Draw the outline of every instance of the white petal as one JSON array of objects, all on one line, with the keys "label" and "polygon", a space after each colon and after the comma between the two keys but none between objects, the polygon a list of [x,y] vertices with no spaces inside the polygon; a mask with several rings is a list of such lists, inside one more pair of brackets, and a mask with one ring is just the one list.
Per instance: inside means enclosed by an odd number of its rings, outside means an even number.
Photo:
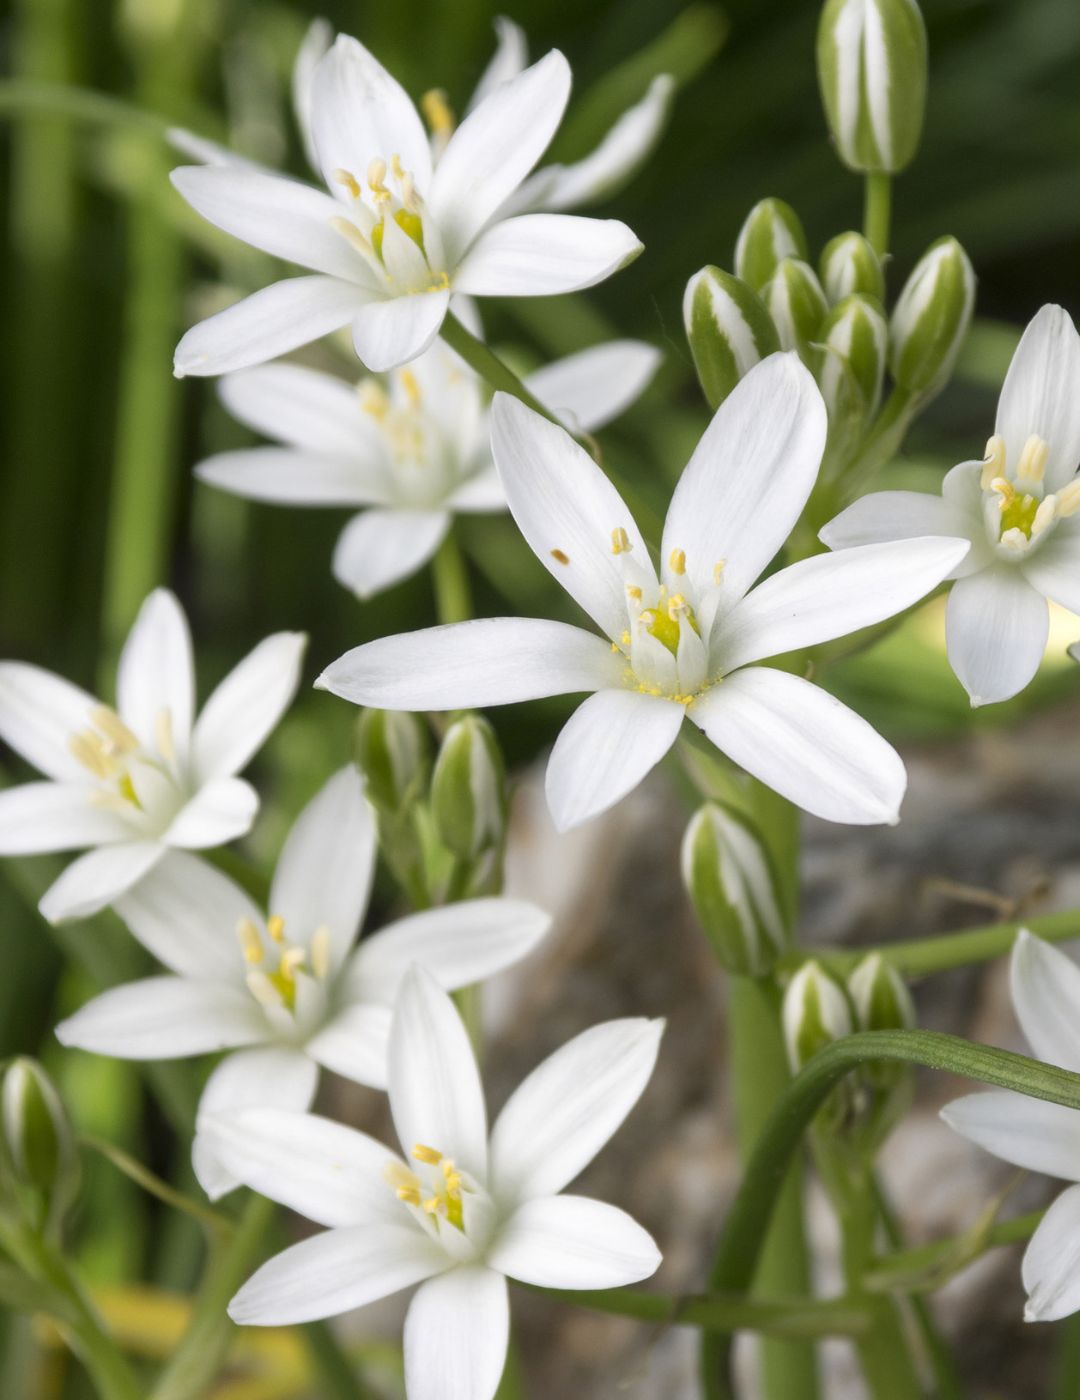
[{"label": "white petal", "polygon": [[273,730],[296,694],[306,639],[305,634],[281,632],[263,640],[218,685],[199,714],[193,732],[193,760],[200,781],[230,776],[243,768]]},{"label": "white petal", "polygon": [[282,1252],[263,1265],[230,1301],[228,1315],[239,1325],[276,1326],[305,1322],[338,1315],[390,1295],[433,1275],[446,1266],[446,1256],[427,1235],[411,1222],[400,1225],[381,1223],[325,1231]]},{"label": "white petal", "polygon": [[358,310],[352,321],[353,342],[357,356],[368,369],[377,372],[388,371],[414,360],[430,346],[440,330],[448,308],[449,292],[445,290],[432,290],[397,296],[386,300],[370,302]]},{"label": "white petal", "polygon": [[626,579],[619,555],[613,552],[613,531],[625,530],[633,562],[655,578],[646,545],[625,502],[601,469],[562,427],[552,423],[504,392],[495,395],[491,413],[492,448],[510,509],[521,532],[541,563],[614,641],[620,637],[628,622]]},{"label": "white petal", "polygon": [[0,666],[0,738],[42,773],[51,778],[72,781],[87,780],[87,771],[71,752],[70,741],[74,734],[89,725],[92,712],[100,703],[97,699],[64,679],[36,666],[18,662],[2,662]]},{"label": "white petal", "polygon": [[883,491],[861,497],[821,529],[818,538],[831,549],[840,550],[856,546],[929,536],[942,536],[971,539],[973,547],[953,572],[959,578],[985,562],[987,553],[985,530],[980,516],[941,496],[912,491]]},{"label": "white petal", "polygon": [[245,969],[235,930],[242,919],[260,923],[263,915],[240,885],[202,859],[181,851],[169,851],[138,884],[115,901],[115,910],[141,944],[172,971],[186,977],[221,977],[241,983]]},{"label": "white petal", "polygon": [[[1027,929],[1021,929],[1014,945],[1010,966],[1010,979],[1012,999],[1019,1022],[1036,1056],[1040,1059],[1075,1072],[1080,1071],[1080,967],[1063,951],[1034,936]],[[1074,1115],[1079,1125],[1079,1113]]]},{"label": "white petal", "polygon": [[117,675],[117,707],[123,720],[151,752],[158,751],[157,734],[162,714],[167,712],[173,742],[181,763],[186,756],[190,739],[194,704],[194,676],[191,635],[186,616],[178,601],[169,590],[158,588],[145,600],[122,650]]},{"label": "white petal", "polygon": [[451,518],[445,510],[374,509],[356,516],[346,525],[335,547],[332,566],[335,578],[364,601],[415,573],[433,557],[449,528]]},{"label": "white petal", "polygon": [[369,299],[369,294],[350,283],[321,274],[280,281],[261,289],[241,301],[199,323],[182,336],[174,355],[174,373],[178,376],[214,376],[260,364],[316,340],[348,324]]},{"label": "white petal", "polygon": [[927,596],[954,568],[971,548],[968,540],[933,536],[858,546],[805,559],[774,574],[751,591],[722,616],[710,650],[724,671],[852,633],[903,611]]},{"label": "white petal", "polygon": [[551,363],[526,377],[526,387],[573,432],[596,431],[617,417],[638,398],[651,380],[661,361],[660,352],[644,342],[623,339],[598,345]]},{"label": "white petal", "polygon": [[1074,613],[1080,612],[1080,526],[1074,519],[1068,519],[1058,525],[1049,539],[1022,563],[1021,568],[1029,583],[1040,593]]},{"label": "white petal", "polygon": [[941,1118],[954,1130],[1001,1159],[1022,1168],[1069,1180],[1080,1179],[1080,1111],[1010,1091],[990,1091],[966,1095],[946,1105],[941,1111]]},{"label": "white petal", "polygon": [[388,1006],[363,1004],[345,1006],[306,1043],[305,1052],[324,1067],[350,1080],[378,1089],[387,1088],[388,1052],[392,1013]]},{"label": "white petal", "polygon": [[199,480],[245,498],[269,503],[299,506],[338,506],[351,507],[380,503],[388,499],[388,487],[382,461],[377,458],[364,460],[356,456],[339,456],[287,448],[264,447],[219,453],[197,464],[193,472]]},{"label": "white petal", "polygon": [[130,983],[106,991],[57,1026],[56,1034],[62,1044],[120,1058],[160,1060],[196,1055],[255,1043],[266,1035],[266,1021],[253,997],[243,985],[163,975]]},{"label": "white petal", "polygon": [[332,969],[339,967],[356,938],[368,903],[376,859],[376,828],[373,810],[364,795],[363,782],[357,769],[351,763],[336,773],[304,808],[290,830],[274,872],[269,899],[269,912],[284,919],[287,939],[307,945],[321,927],[329,933]]},{"label": "white petal", "polygon": [[825,443],[827,420],[824,402],[811,375],[792,353],[768,356],[748,372],[716,412],[677,484],[665,524],[660,558],[667,560],[674,549],[685,551],[687,574],[699,598],[713,589],[715,565],[724,562],[721,596],[729,605],[743,595],[787,539],[814,485]]},{"label": "white petal", "polygon": [[311,116],[313,141],[326,183],[333,192],[348,197],[336,177],[337,170],[346,170],[362,183],[372,160],[378,158],[388,162],[398,154],[405,170],[411,173],[421,194],[426,195],[430,185],[431,159],[427,136],[417,111],[402,86],[357,40],[341,34],[316,68],[311,82]]},{"label": "white petal", "polygon": [[1080,466],[1080,339],[1068,313],[1059,306],[1045,304],[1029,323],[1013,356],[998,403],[995,432],[1005,438],[1007,463],[1014,468],[1030,435],[1039,435],[1049,444],[1050,453],[1046,466],[1047,489],[1055,490],[1070,480]]},{"label": "white petal", "polygon": [[1049,630],[1049,613],[1045,599],[1028,583],[1020,569],[1005,562],[957,581],[950,592],[946,614],[947,653],[954,672],[969,694],[973,707],[1004,700],[1020,692],[1035,676],[1044,652]]},{"label": "white petal", "polygon": [[552,926],[550,916],[528,901],[506,898],[486,898],[469,900],[407,916],[363,940],[350,965],[348,976],[349,994],[368,1001],[392,1003],[403,977],[413,963],[423,966],[443,989],[450,990],[480,982],[529,955]]},{"label": "white petal", "polygon": [[244,780],[233,778],[220,778],[207,781],[181,810],[161,839],[168,845],[182,848],[203,849],[228,843],[249,831],[258,810],[258,796],[253,787]]},{"label": "white petal", "polygon": [[522,28],[511,19],[503,16],[496,16],[493,21],[497,43],[496,50],[480,78],[469,100],[466,110],[471,111],[499,85],[513,78],[525,68],[528,62],[527,47],[527,38]]},{"label": "white petal", "polygon": [[415,965],[403,980],[396,1002],[389,1049],[389,1094],[395,1127],[406,1158],[417,1144],[426,1145],[449,1157],[481,1183],[487,1175],[486,1113],[479,1075],[468,1036],[453,1003],[431,976]]},{"label": "white petal", "polygon": [[503,1372],[509,1339],[509,1309],[506,1284],[502,1275],[482,1267],[459,1267],[425,1283],[418,1291],[407,1313],[404,1335],[406,1390],[410,1400],[493,1400]]},{"label": "white petal", "polygon": [[1022,1279],[1029,1296],[1024,1320],[1048,1322],[1062,1319],[1080,1310],[1080,1186],[1072,1186],[1063,1192],[1049,1208],[1026,1249],[1022,1263]]},{"label": "white petal", "polygon": [[797,806],[828,820],[853,824],[895,823],[906,784],[906,773],[898,754],[869,724],[824,690],[798,677],[769,668],[753,667],[732,673],[694,703],[687,715],[728,757]]},{"label": "white petal", "polygon": [[347,652],[321,675],[315,685],[356,703],[381,708],[412,710],[478,708],[618,685],[624,668],[603,639],[567,624],[537,619],[506,618],[475,620],[380,639]]},{"label": "white petal", "polygon": [[144,877],[163,856],[166,848],[157,842],[126,842],[92,850],[71,863],[46,891],[39,903],[39,910],[50,923],[89,917],[116,900]]},{"label": "white petal", "polygon": [[488,1255],[490,1266],[519,1281],[542,1287],[585,1289],[617,1287],[641,1281],[655,1273],[662,1259],[654,1241],[627,1213],[611,1205],[579,1196],[556,1195],[525,1201],[505,1223]]},{"label": "white petal", "polygon": [[576,1177],[613,1135],[642,1094],[655,1066],[664,1022],[629,1017],[594,1026],[563,1045],[526,1078],[506,1103],[491,1132],[491,1186],[504,1204],[556,1193]]},{"label": "white petal", "polygon": [[223,145],[181,127],[169,127],[165,133],[165,139],[174,150],[194,161],[211,166],[260,171],[270,173],[265,166],[240,155]]},{"label": "white petal", "polygon": [[566,831],[608,809],[635,788],[672,747],[681,728],[685,712],[682,704],[624,689],[599,691],[584,701],[567,722],[557,738],[548,763],[545,786],[548,804],[557,830]]},{"label": "white petal", "polygon": [[526,177],[547,148],[561,120],[570,94],[571,72],[563,54],[553,50],[535,64],[492,90],[455,130],[437,164],[428,202],[443,237],[448,266],[456,264],[475,236]]},{"label": "white petal", "polygon": [[220,396],[231,415],[255,430],[284,444],[330,454],[358,454],[378,439],[378,433],[361,409],[354,386],[337,377],[292,364],[274,363],[224,376],[218,387]]},{"label": "white petal", "polygon": [[132,840],[132,827],[119,813],[94,805],[94,791],[85,786],[71,783],[33,782],[0,792],[0,853],[5,856],[66,850]]},{"label": "white petal", "polygon": [[474,475],[466,480],[446,501],[447,508],[454,513],[469,512],[485,513],[506,510],[505,491],[493,463],[487,463]]},{"label": "white petal", "polygon": [[625,223],[558,214],[527,214],[494,223],[475,240],[454,276],[454,291],[481,296],[537,296],[561,294],[593,286],[621,269],[638,256],[644,247]]},{"label": "white petal", "polygon": [[283,176],[231,167],[198,166],[177,168],[170,176],[173,185],[193,209],[209,222],[247,244],[296,265],[348,281],[358,281],[374,289],[377,284],[360,254],[334,229],[332,221],[342,216],[341,204],[324,192]]},{"label": "white petal", "polygon": [[312,134],[312,112],[315,72],[319,63],[332,46],[334,39],[334,29],[327,19],[316,18],[309,25],[298,51],[294,62],[291,85],[294,112],[308,162],[313,170],[318,171],[318,157]]}]

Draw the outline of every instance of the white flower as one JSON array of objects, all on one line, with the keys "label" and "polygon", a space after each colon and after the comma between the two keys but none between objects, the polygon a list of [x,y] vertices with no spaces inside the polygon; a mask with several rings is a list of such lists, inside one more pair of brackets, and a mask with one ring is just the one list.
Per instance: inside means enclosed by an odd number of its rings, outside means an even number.
[{"label": "white flower", "polygon": [[485,296],[554,295],[594,285],[636,257],[642,246],[624,223],[558,214],[506,215],[504,210],[553,138],[570,93],[570,69],[558,50],[491,90],[451,135],[435,165],[425,127],[404,89],[358,41],[341,35],[314,68],[310,85],[311,136],[327,192],[254,168],[224,165],[182,168],[172,173],[173,184],[198,213],[233,236],[315,274],[270,285],[192,329],[176,348],[176,374],[216,375],[263,362],[351,323],[355,352],[369,369],[379,372],[407,363],[431,344],[444,320],[452,293]]},{"label": "white flower", "polygon": [[625,503],[598,467],[567,433],[505,395],[496,395],[492,413],[494,455],[515,521],[539,559],[604,632],[605,637],[557,621],[509,618],[474,621],[381,639],[345,654],[315,684],[358,703],[386,709],[445,710],[493,705],[584,691],[594,691],[562,730],[549,762],[546,793],[556,824],[564,830],[600,812],[631,791],[672,746],[686,716],[730,758],[798,805],[832,820],[867,823],[895,820],[906,780],[902,762],[872,728],[826,692],[795,675],[751,663],[855,631],[913,604],[940,581],[967,549],[967,541],[922,540],[807,558],[750,589],[796,524],[814,483],[826,435],[826,410],[812,377],[791,354],[771,356],[752,369],[717,411],[676,488],[664,529],[659,575]]},{"label": "white flower", "polygon": [[145,600],[120,657],[115,710],[60,677],[29,664],[0,662],[0,737],[49,779],[0,792],[0,856],[94,848],[68,866],[42,898],[40,910],[50,922],[90,916],[113,902],[148,874],[171,847],[202,849],[231,841],[249,831],[259,806],[254,788],[236,776],[268,737],[296,693],[306,636],[282,632],[265,639],[218,685],[196,720],[192,647],[187,619],[174,595],[160,588]]},{"label": "white flower", "polygon": [[946,618],[948,657],[974,706],[1005,700],[1021,691],[1035,675],[1045,649],[1049,628],[1047,598],[1080,613],[1080,337],[1066,311],[1050,304],[1040,310],[1027,327],[1012,360],[998,403],[995,429],[982,460],[963,462],[945,476],[941,497],[910,491],[879,492],[859,499],[822,530],[821,539],[832,549],[928,535],[963,536],[972,541],[969,554],[954,571]]},{"label": "white flower", "polygon": [[231,1172],[244,1183],[329,1228],[266,1262],[232,1300],[229,1314],[240,1324],[279,1325],[336,1315],[420,1283],[408,1310],[404,1336],[406,1390],[411,1400],[492,1400],[505,1362],[509,1320],[506,1277],[545,1287],[604,1288],[636,1282],[653,1274],[661,1259],[652,1238],[622,1210],[581,1196],[560,1194],[615,1132],[648,1083],[657,1054],[663,1023],[630,1018],[601,1024],[576,1037],[540,1065],[509,1099],[488,1136],[482,1087],[467,1035],[449,997],[418,967],[407,975],[396,1004],[390,1047],[390,1102],[402,1158],[370,1137],[322,1118],[269,1109],[216,1118],[206,1129]]},{"label": "white flower", "polygon": [[[117,901],[116,909],[134,934],[172,973],[113,988],[90,1002],[56,1029],[61,1043],[125,1059],[166,1059],[234,1049],[212,1073],[202,1096],[198,1118],[257,1105],[307,1109],[315,1093],[320,1065],[373,1088],[385,1088],[391,1009],[401,978],[412,963],[423,963],[444,987],[455,988],[482,980],[528,954],[550,926],[550,919],[531,903],[499,898],[473,900],[410,915],[354,946],[367,907],[376,858],[376,825],[356,768],[339,770],[300,814],[282,850],[270,891],[268,917],[236,883],[194,856],[172,852],[137,888]],[[199,1131],[194,1148],[195,1173],[210,1196],[219,1196],[236,1185]]]},{"label": "white flower", "polygon": [[[274,364],[226,374],[220,385],[221,396],[234,417],[284,444],[218,454],[195,468],[200,479],[249,498],[295,505],[374,506],[348,522],[334,552],[333,569],[338,580],[364,600],[413,573],[429,560],[443,539],[455,513],[505,509],[505,499],[491,458],[486,393],[475,374],[440,341],[405,368],[393,372],[386,381],[364,378],[355,390],[339,378],[289,364]],[[655,371],[660,353],[640,341],[616,341],[575,354],[541,369],[526,379],[531,390],[578,432],[600,428],[636,398]]]},{"label": "white flower", "polygon": [[[1080,1112],[1012,1091],[996,1090],[968,1095],[949,1104],[940,1114],[948,1125],[998,1157],[1021,1168],[1080,1183]],[[1011,965],[1011,991],[1015,1013],[1036,1057],[1076,1073],[1080,1072],[1080,968],[1064,953],[1022,929],[1014,946]],[[1021,1271],[1028,1299],[1024,1317],[1029,1321],[1054,1321],[1080,1310],[1080,1184],[1066,1188],[1047,1212],[1028,1245]]]}]

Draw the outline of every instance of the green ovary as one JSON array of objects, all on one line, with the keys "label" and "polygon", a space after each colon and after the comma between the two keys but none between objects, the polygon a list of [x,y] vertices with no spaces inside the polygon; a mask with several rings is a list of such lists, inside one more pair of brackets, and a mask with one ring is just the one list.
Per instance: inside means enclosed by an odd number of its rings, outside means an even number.
[{"label": "green ovary", "polygon": [[1019,529],[1025,537],[1031,539],[1032,529],[1039,502],[1030,494],[1016,494],[1007,503],[1001,513],[1001,530],[1002,534],[1011,529]]},{"label": "green ovary", "polygon": [[[398,225],[413,241],[424,253],[423,232],[422,220],[420,216],[401,207],[393,216]],[[381,222],[373,228],[371,236],[372,245],[377,256],[381,259],[385,225]]]}]

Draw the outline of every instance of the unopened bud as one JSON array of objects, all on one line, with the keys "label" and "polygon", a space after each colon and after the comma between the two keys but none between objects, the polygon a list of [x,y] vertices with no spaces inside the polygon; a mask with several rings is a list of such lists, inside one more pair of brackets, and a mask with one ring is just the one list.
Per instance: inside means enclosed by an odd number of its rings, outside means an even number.
[{"label": "unopened bud", "polygon": [[493,729],[487,721],[475,715],[468,715],[454,723],[447,732],[435,764],[431,787],[431,809],[436,830],[442,844],[461,860],[474,861],[486,853],[501,847],[506,832],[507,802],[504,764]]},{"label": "unopened bud", "polygon": [[925,109],[927,76],[927,48],[925,26],[916,0],[826,0],[821,14],[817,42],[818,78],[828,125],[841,160],[854,171],[896,173],[912,160],[919,142]]},{"label": "unopened bud", "polygon": [[851,231],[836,236],[827,243],[821,254],[819,265],[821,283],[828,301],[832,306],[853,294],[864,294],[883,303],[885,290],[883,270],[877,254],[867,239],[859,232]]},{"label": "unopened bud", "polygon": [[739,278],[712,266],[706,266],[693,276],[687,284],[683,302],[684,324],[701,386],[710,408],[716,409],[751,368],[767,355],[779,349],[779,342],[774,325],[760,298]]},{"label": "unopened bud", "polygon": [[789,1062],[794,1073],[800,1071],[811,1058],[831,1043],[852,1033],[853,1025],[848,999],[842,986],[815,961],[811,960],[802,966],[785,991],[782,1009],[782,1025]]},{"label": "unopened bud", "polygon": [[779,264],[786,258],[806,259],[808,255],[807,243],[801,223],[795,211],[785,201],[767,197],[754,206],[744,222],[737,239],[734,256],[735,274],[754,291],[760,291],[773,277]]},{"label": "unopened bud", "polygon": [[[897,971],[879,953],[866,956],[849,977],[847,985],[859,1029],[870,1031],[910,1029],[916,1025],[915,1007],[907,986]],[[855,1129],[871,1152],[883,1141],[907,1107],[912,1090],[912,1067],[899,1062],[871,1061],[862,1066],[852,1086],[856,1108]]]},{"label": "unopened bud", "polygon": [[699,919],[722,965],[733,974],[759,976],[768,971],[785,948],[787,938],[769,858],[757,834],[740,818],[711,801],[700,808],[687,827],[681,847],[682,878]]},{"label": "unopened bud", "polygon": [[367,709],[362,712],[356,726],[354,748],[356,761],[365,778],[367,795],[379,811],[397,814],[420,798],[426,785],[431,766],[431,745],[427,726],[420,716],[408,712]]},{"label": "unopened bud", "polygon": [[832,420],[842,412],[850,398],[853,383],[857,402],[853,410],[856,417],[865,420],[875,412],[879,403],[887,356],[888,328],[884,315],[876,303],[866,296],[853,294],[836,305],[828,315],[819,333],[818,341],[821,348],[819,384]]},{"label": "unopened bud", "polygon": [[910,992],[900,975],[880,954],[874,953],[865,957],[848,979],[848,988],[860,1029],[871,1030],[910,1029],[916,1025],[916,1014]]},{"label": "unopened bud", "polygon": [[975,277],[970,261],[956,238],[946,236],[933,243],[912,271],[896,303],[890,325],[890,370],[899,387],[911,392],[930,396],[945,385],[969,326],[974,305]]},{"label": "unopened bud", "polygon": [[796,350],[804,361],[812,358],[811,343],[817,339],[828,308],[824,293],[812,268],[803,260],[787,257],[779,264],[773,277],[763,291],[762,296],[777,332],[782,350]]},{"label": "unopened bud", "polygon": [[0,1157],[14,1201],[36,1230],[58,1223],[78,1193],[79,1171],[74,1132],[57,1089],[38,1061],[27,1057],[17,1057],[6,1067],[0,1087],[0,1125],[2,1129],[2,1151]]}]

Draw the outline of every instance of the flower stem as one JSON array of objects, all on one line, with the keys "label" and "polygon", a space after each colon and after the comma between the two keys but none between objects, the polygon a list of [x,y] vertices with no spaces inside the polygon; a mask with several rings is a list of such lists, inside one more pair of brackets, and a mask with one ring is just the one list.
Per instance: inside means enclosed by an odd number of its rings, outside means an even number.
[{"label": "flower stem", "polygon": [[215,1210],[191,1199],[165,1182],[136,1159],[112,1143],[94,1136],[84,1136],[80,1138],[80,1145],[99,1154],[117,1169],[145,1191],[172,1208],[187,1214],[220,1239],[226,1236],[232,1231],[232,1222]]},{"label": "flower stem", "polygon": [[867,1285],[875,1291],[929,1292],[944,1285],[990,1249],[1028,1241],[1046,1214],[1042,1208],[994,1224],[974,1244],[968,1234],[952,1237],[909,1249],[898,1249],[874,1260],[866,1275]]},{"label": "flower stem", "polygon": [[460,622],[470,619],[472,615],[471,592],[464,557],[452,525],[432,561],[433,579],[438,619],[440,623],[446,624]]},{"label": "flower stem", "polygon": [[888,252],[891,212],[891,175],[884,172],[873,172],[866,175],[864,189],[864,233],[879,258],[884,258]]},{"label": "flower stem", "polygon": [[441,337],[493,390],[507,392],[552,422],[558,421],[551,412],[536,399],[512,370],[482,341],[472,333],[451,313],[442,324]]},{"label": "flower stem", "polygon": [[157,114],[95,90],[62,83],[25,79],[0,81],[0,115],[16,115],[27,112],[41,112],[68,116],[74,119],[104,125],[125,126],[142,130],[163,138],[168,128],[168,122]]}]

